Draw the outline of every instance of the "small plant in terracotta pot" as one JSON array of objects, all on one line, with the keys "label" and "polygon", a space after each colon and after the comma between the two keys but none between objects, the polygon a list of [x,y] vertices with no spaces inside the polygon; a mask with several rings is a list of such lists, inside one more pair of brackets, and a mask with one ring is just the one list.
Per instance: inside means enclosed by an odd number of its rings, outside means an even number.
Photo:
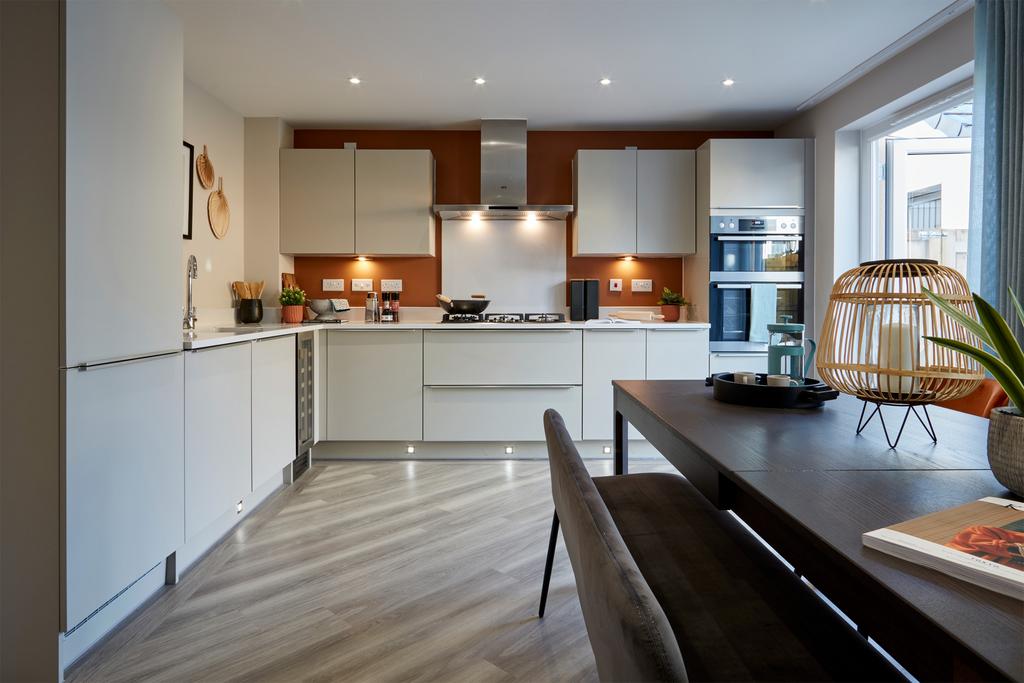
[{"label": "small plant in terracotta pot", "polygon": [[680,320],[681,307],[688,306],[688,302],[680,293],[674,292],[667,287],[664,287],[658,302],[661,307],[665,322],[676,322]]},{"label": "small plant in terracotta pot", "polygon": [[282,306],[282,321],[285,323],[301,323],[304,317],[306,296],[304,291],[298,288],[289,288],[285,287],[280,294],[279,300]]},{"label": "small plant in terracotta pot", "polygon": [[[979,342],[977,346],[950,339],[930,336],[926,338],[935,343],[967,355],[980,363],[1002,387],[1011,402],[1010,406],[994,409],[991,413],[988,434],[988,459],[994,476],[1003,485],[1018,495],[1024,494],[1024,411],[1024,352],[1006,321],[993,306],[975,293],[973,298],[978,317],[977,321],[940,296],[924,288],[925,295],[949,316],[975,335]],[[1024,310],[1011,288],[1009,296],[1019,320],[1024,321]]]}]

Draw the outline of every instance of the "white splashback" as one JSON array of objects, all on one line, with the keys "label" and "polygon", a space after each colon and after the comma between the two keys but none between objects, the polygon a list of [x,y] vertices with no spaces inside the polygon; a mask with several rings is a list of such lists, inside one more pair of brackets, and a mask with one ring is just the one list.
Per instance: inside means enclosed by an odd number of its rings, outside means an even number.
[{"label": "white splashback", "polygon": [[467,298],[474,293],[485,293],[491,302],[486,312],[561,312],[565,310],[566,265],[566,227],[564,221],[488,220],[475,223],[465,220],[447,220],[442,222],[442,260],[441,287],[443,293],[453,298]]}]

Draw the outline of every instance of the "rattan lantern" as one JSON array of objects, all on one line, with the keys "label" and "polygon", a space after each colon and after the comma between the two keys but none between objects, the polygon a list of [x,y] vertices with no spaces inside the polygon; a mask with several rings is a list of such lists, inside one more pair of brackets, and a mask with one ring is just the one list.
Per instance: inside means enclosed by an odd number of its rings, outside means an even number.
[{"label": "rattan lantern", "polygon": [[[923,292],[924,288],[943,296],[969,316],[975,317],[974,305],[967,282],[960,273],[935,261],[907,259],[866,262],[840,276],[833,287],[819,343],[817,366],[822,379],[836,389],[865,401],[857,433],[878,413],[891,448],[895,446],[912,411],[935,442],[936,436],[926,409],[927,404],[959,398],[975,390],[984,376],[981,366],[971,358],[927,340],[925,336],[939,336],[977,345],[976,337],[931,302]],[[881,413],[881,405],[907,406],[896,442],[891,441]],[[864,415],[869,403],[875,406],[865,422]],[[921,405],[924,419],[915,410]]]}]

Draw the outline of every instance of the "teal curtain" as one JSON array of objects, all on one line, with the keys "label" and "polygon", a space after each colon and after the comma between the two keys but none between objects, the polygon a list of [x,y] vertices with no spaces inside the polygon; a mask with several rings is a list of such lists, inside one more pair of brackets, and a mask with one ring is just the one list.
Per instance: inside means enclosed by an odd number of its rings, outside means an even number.
[{"label": "teal curtain", "polygon": [[972,288],[995,305],[1011,324],[1017,337],[1024,343],[1024,321],[1017,320],[1007,290],[1011,290],[1024,301],[1024,3],[1020,0],[977,0],[975,11],[975,81],[972,153],[972,196],[968,275]]}]

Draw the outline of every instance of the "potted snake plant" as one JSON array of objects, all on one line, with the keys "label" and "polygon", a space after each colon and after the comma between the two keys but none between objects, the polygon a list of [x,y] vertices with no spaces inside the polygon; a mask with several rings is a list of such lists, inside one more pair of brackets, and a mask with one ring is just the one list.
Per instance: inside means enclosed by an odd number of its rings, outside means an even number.
[{"label": "potted snake plant", "polygon": [[282,309],[282,321],[285,323],[301,323],[304,317],[305,307],[305,293],[302,289],[286,287],[282,289],[279,299]]},{"label": "potted snake plant", "polygon": [[[1006,321],[992,305],[976,294],[973,298],[978,315],[977,321],[934,293],[924,288],[925,293],[935,305],[977,337],[981,344],[977,347],[960,341],[937,337],[926,337],[933,342],[967,355],[980,363],[1002,387],[1011,402],[1010,406],[994,409],[990,415],[987,450],[990,466],[996,479],[1014,493],[1024,496],[1024,391],[1024,352]],[[1024,322],[1024,310],[1013,291],[1008,292],[1019,321]]]}]

